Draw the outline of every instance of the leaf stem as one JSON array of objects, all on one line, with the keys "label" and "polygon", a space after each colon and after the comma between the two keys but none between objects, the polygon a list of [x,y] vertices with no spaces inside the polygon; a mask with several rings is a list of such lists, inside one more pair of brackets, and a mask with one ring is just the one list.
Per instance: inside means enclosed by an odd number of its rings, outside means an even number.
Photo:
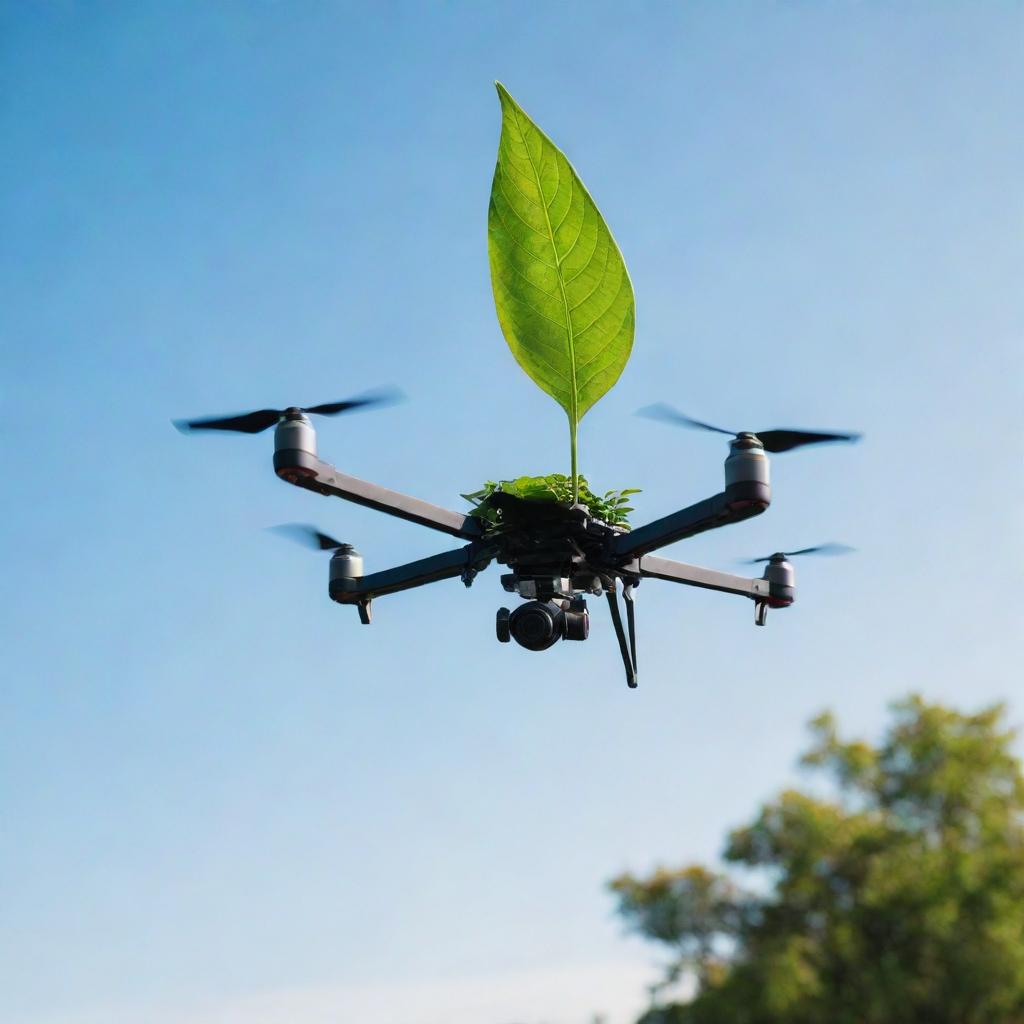
[{"label": "leaf stem", "polygon": [[571,463],[572,499],[573,504],[577,504],[579,500],[578,469],[577,460],[577,429],[578,425],[576,419],[569,415],[570,435]]}]

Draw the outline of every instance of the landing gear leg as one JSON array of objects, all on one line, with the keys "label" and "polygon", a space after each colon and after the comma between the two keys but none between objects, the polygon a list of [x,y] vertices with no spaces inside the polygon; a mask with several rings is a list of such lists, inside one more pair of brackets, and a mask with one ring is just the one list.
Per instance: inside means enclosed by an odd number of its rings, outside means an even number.
[{"label": "landing gear leg", "polygon": [[[629,649],[618,604],[617,592],[614,583],[606,588],[606,595],[627,678],[627,683],[630,688],[637,688],[637,677],[634,662]],[[627,609],[631,609],[631,604],[627,604]]]},{"label": "landing gear leg", "polygon": [[635,606],[633,592],[633,585],[626,583],[623,587],[623,594],[626,610],[630,653],[634,677],[637,673],[637,653],[635,619]]}]

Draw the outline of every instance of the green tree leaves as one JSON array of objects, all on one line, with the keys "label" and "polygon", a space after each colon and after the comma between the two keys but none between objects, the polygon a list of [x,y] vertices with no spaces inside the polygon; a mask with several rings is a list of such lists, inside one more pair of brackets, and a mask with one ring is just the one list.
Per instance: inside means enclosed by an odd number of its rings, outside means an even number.
[{"label": "green tree leaves", "polygon": [[491,499],[498,493],[530,501],[568,505],[577,501],[588,509],[591,516],[609,524],[629,528],[627,516],[634,510],[630,505],[631,496],[641,492],[637,487],[620,490],[609,490],[601,497],[591,491],[585,477],[579,475],[575,481],[561,474],[542,476],[523,476],[512,480],[488,481],[481,490],[461,495],[475,506],[471,514],[485,523],[485,532],[492,533],[499,532],[505,524],[500,510]]},{"label": "green tree leaves", "polygon": [[502,128],[489,208],[488,245],[493,290],[499,323],[512,353],[531,379],[561,405],[569,418],[573,480],[577,479],[576,429],[584,414],[616,383],[629,357],[634,333],[634,295],[624,261],[602,216],[568,160],[498,82],[502,113]]},{"label": "green tree leaves", "polygon": [[1020,1024],[1024,1019],[1024,779],[1002,705],[966,714],[913,697],[894,706],[891,726],[880,744],[841,738],[832,716],[823,715],[811,723],[815,741],[802,762],[827,773],[834,782],[832,796],[789,790],[764,806],[752,823],[730,834],[724,859],[749,872],[764,872],[767,884],[744,894],[723,875],[693,866],[640,878],[624,875],[610,883],[624,918],[638,932],[674,950],[666,981],[686,973],[697,981],[694,999],[650,1010],[642,1024],[894,1024]]}]

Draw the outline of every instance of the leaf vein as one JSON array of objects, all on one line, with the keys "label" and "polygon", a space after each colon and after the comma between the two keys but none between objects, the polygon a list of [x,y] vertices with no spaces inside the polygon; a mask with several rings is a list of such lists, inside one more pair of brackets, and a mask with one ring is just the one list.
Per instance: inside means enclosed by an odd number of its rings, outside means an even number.
[{"label": "leaf vein", "polygon": [[[522,196],[525,201],[539,209],[543,209],[543,205],[530,197],[521,189],[515,176],[508,172],[499,160],[498,166],[501,170],[501,177],[503,182],[506,180],[510,181],[518,193]],[[514,162],[508,161],[514,165],[515,166]]]},{"label": "leaf vein", "polygon": [[[578,408],[578,390],[573,326],[571,320],[563,275],[560,268],[560,263],[547,209],[544,210],[553,253],[555,257],[557,274],[561,293],[565,323],[563,328],[566,332],[567,350],[570,372],[569,391],[570,407],[568,411],[574,436],[575,428],[579,421]],[[530,149],[526,148],[539,185],[540,177]],[[517,126],[519,125],[519,112],[518,107],[513,111]],[[543,196],[542,186],[540,190]]]},{"label": "leaf vein", "polygon": [[516,265],[516,264],[505,256],[504,261],[504,265],[513,271],[514,274],[537,291],[547,296],[553,300],[558,301],[560,297],[557,293],[548,291],[533,281],[522,271]]},{"label": "leaf vein", "polygon": [[548,242],[545,232],[531,225],[518,211],[502,185],[501,189],[501,193],[509,208],[518,220],[526,226],[531,231],[537,234]]},{"label": "leaf vein", "polygon": [[491,206],[495,215],[502,224],[505,229],[507,236],[512,240],[514,244],[524,252],[532,259],[534,259],[546,266],[557,271],[557,266],[546,261],[523,245],[511,230],[492,198]]},{"label": "leaf vein", "polygon": [[[574,175],[570,174],[569,181],[569,200],[565,212],[562,216],[557,226],[553,229],[556,234],[561,228],[571,211],[574,194]],[[568,256],[571,251],[571,246],[565,255]],[[585,217],[585,208],[584,210],[584,219]]]},{"label": "leaf vein", "polygon": [[[605,246],[605,261],[599,276],[597,282],[592,290],[578,302],[573,305],[572,310],[577,309],[590,299],[602,286],[605,282],[610,258],[610,247]],[[592,259],[588,261],[587,267],[589,267]],[[577,274],[574,278],[579,276],[581,274]]]},{"label": "leaf vein", "polygon": [[528,310],[553,324],[561,330],[565,331],[565,325],[554,319],[531,303],[525,298],[518,295],[505,285],[504,289],[508,297],[519,303],[520,305],[525,306]]}]

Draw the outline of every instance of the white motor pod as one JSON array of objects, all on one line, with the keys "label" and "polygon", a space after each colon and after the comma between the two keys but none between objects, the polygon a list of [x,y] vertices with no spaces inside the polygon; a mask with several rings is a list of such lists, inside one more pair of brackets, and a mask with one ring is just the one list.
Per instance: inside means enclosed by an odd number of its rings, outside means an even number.
[{"label": "white motor pod", "polygon": [[795,572],[793,566],[782,552],[774,554],[769,560],[762,577],[770,583],[770,591],[767,602],[770,607],[776,608],[787,607],[795,601]]},{"label": "white motor pod", "polygon": [[762,508],[769,506],[771,499],[769,462],[762,444],[755,434],[743,431],[730,444],[730,454],[725,463],[725,492],[730,508],[737,509],[759,504]]},{"label": "white motor pod", "polygon": [[310,421],[299,409],[288,409],[275,429],[275,442],[274,465],[276,474],[289,482],[294,482],[300,476],[316,476],[318,462],[316,433]]},{"label": "white motor pod", "polygon": [[329,566],[329,593],[332,600],[341,601],[344,594],[351,592],[356,581],[364,575],[364,564],[362,556],[350,545],[345,544],[337,548],[331,558]]}]

